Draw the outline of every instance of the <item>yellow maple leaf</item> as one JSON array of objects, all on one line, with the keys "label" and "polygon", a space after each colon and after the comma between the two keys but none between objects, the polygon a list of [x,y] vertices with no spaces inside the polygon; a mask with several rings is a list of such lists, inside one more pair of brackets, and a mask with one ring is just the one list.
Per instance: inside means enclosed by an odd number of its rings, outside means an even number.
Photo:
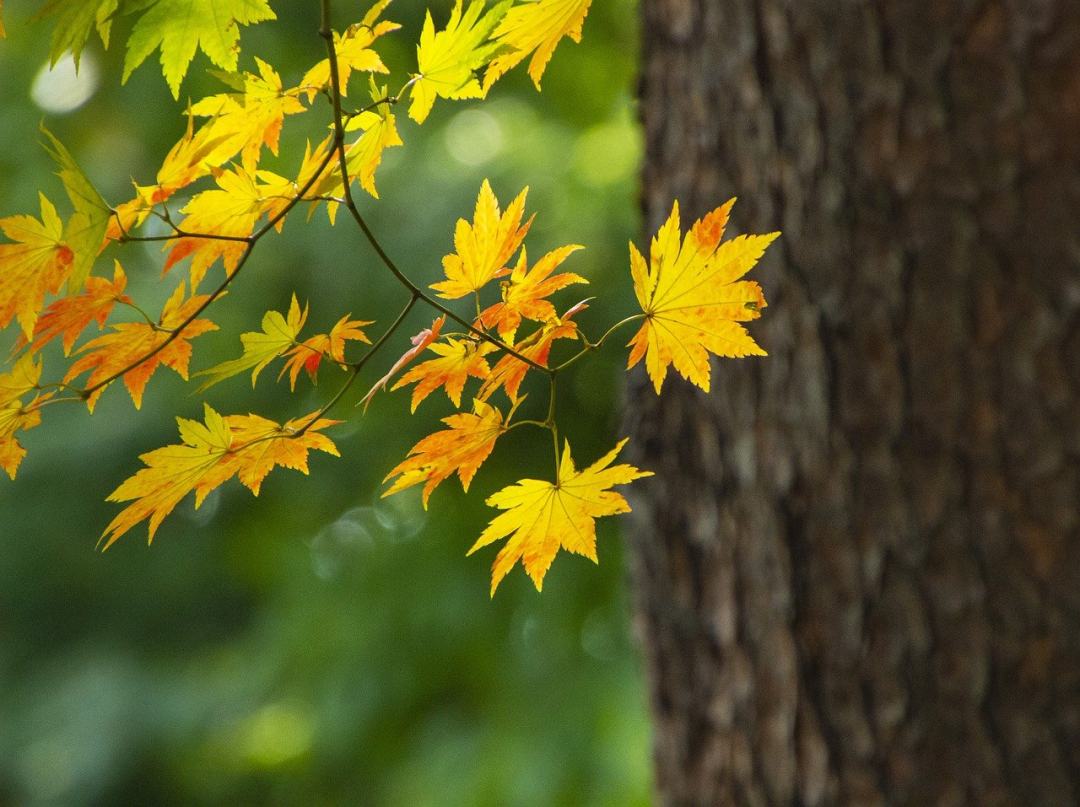
[{"label": "yellow maple leaf", "polygon": [[27,402],[24,397],[38,389],[43,364],[30,353],[25,353],[8,373],[0,374],[0,466],[13,480],[26,453],[16,436],[19,431],[26,431],[40,424],[41,417],[38,405],[50,397],[52,393],[38,394]]},{"label": "yellow maple leaf", "polygon": [[300,89],[284,89],[280,76],[268,63],[256,58],[259,74],[244,73],[240,77],[242,92],[218,94],[204,98],[190,108],[190,114],[213,119],[207,124],[212,134],[222,138],[214,150],[234,155],[241,152],[244,165],[254,166],[264,145],[277,155],[280,134],[285,116],[304,112],[305,108],[298,98]]},{"label": "yellow maple leaf", "polygon": [[124,482],[108,497],[109,501],[132,502],[113,519],[102,534],[105,550],[138,523],[148,519],[151,542],[162,521],[189,493],[194,492],[196,509],[210,492],[235,475],[257,496],[267,474],[279,465],[308,473],[308,452],[314,448],[339,457],[334,442],[319,432],[339,421],[314,418],[316,413],[281,425],[255,415],[222,416],[205,404],[204,423],[177,417],[182,442],[143,454],[140,458],[146,466]]},{"label": "yellow maple leaf", "polygon": [[375,394],[384,387],[395,374],[419,355],[430,345],[438,339],[446,319],[445,314],[434,320],[431,327],[422,330],[411,338],[412,347],[398,358],[387,373],[375,382],[360,402],[366,408]]},{"label": "yellow maple leaf", "polygon": [[519,4],[509,11],[492,34],[491,39],[506,50],[490,61],[484,79],[485,93],[495,81],[532,53],[528,71],[538,91],[542,76],[559,41],[568,35],[574,42],[580,42],[583,23],[593,0],[531,0]]},{"label": "yellow maple leaf", "polygon": [[[370,47],[379,37],[399,29],[400,25],[390,21],[379,21],[379,17],[391,0],[380,0],[367,13],[361,22],[351,26],[343,34],[333,33],[338,69],[341,95],[346,97],[351,74],[355,71],[375,73],[385,73],[389,72],[378,53]],[[331,82],[330,59],[324,59],[314,65],[304,76],[299,87],[307,93],[309,101],[319,92],[328,88]]]},{"label": "yellow maple leaf", "polygon": [[756,319],[767,304],[758,283],[739,280],[752,268],[779,233],[738,237],[721,243],[728,217],[735,200],[731,200],[694,224],[680,244],[681,235],[678,202],[674,204],[671,215],[652,241],[649,264],[631,243],[631,270],[636,296],[646,319],[628,345],[632,347],[627,367],[634,367],[644,356],[649,376],[658,394],[669,366],[707,392],[710,387],[709,353],[728,358],[766,354],[739,322]]},{"label": "yellow maple leaf", "polygon": [[492,451],[496,441],[507,429],[502,415],[497,408],[476,399],[472,413],[457,413],[441,420],[450,428],[433,433],[422,439],[410,450],[407,458],[386,475],[384,482],[398,476],[392,486],[381,495],[385,497],[423,482],[423,504],[426,510],[430,495],[441,482],[456,473],[461,481],[463,490],[467,492],[476,472]]},{"label": "yellow maple leaf", "polygon": [[294,390],[297,379],[301,370],[305,370],[314,383],[323,358],[327,356],[339,364],[345,365],[345,348],[348,341],[358,341],[370,344],[370,340],[362,330],[363,326],[374,324],[370,321],[352,320],[351,314],[347,314],[336,323],[328,334],[316,334],[291,348],[283,354],[286,360],[279,374],[278,379],[288,373],[290,380],[290,389]]},{"label": "yellow maple leaf", "polygon": [[437,354],[439,358],[428,360],[413,368],[399,379],[392,389],[397,389],[410,383],[416,383],[411,400],[411,411],[415,412],[419,404],[432,392],[440,386],[444,386],[447,395],[455,406],[460,406],[462,392],[468,377],[486,378],[490,371],[485,355],[498,348],[489,342],[448,337],[446,341],[432,344],[427,348]]},{"label": "yellow maple leaf", "polygon": [[292,297],[287,317],[276,311],[269,311],[264,314],[261,325],[263,330],[243,333],[240,337],[243,348],[242,354],[239,358],[227,361],[196,373],[196,377],[209,376],[208,380],[202,384],[198,391],[205,390],[228,378],[250,369],[253,388],[261,371],[273,360],[297,344],[297,338],[308,316],[308,306],[301,309],[294,293]]},{"label": "yellow maple leaf", "polygon": [[39,194],[41,219],[28,215],[18,215],[0,219],[0,230],[13,243],[0,243],[0,328],[7,326],[13,319],[17,320],[26,338],[32,338],[37,319],[44,306],[45,295],[57,293],[72,270],[75,254],[64,240],[64,226],[54,207],[43,194]]},{"label": "yellow maple leaf", "polygon": [[430,285],[444,299],[456,299],[479,290],[491,280],[507,273],[506,265],[525,237],[533,221],[533,217],[521,225],[528,189],[524,188],[503,214],[488,181],[485,179],[480,190],[472,223],[460,218],[456,224],[454,240],[456,252],[443,258],[443,266],[446,280]]},{"label": "yellow maple leaf", "polygon": [[[128,368],[121,376],[136,408],[140,408],[145,387],[159,365],[168,367],[187,380],[192,349],[189,339],[218,329],[214,323],[205,319],[193,319],[177,335],[173,335],[207,300],[207,295],[195,295],[185,301],[185,285],[182,281],[165,305],[158,324],[139,322],[119,323],[111,326],[113,332],[93,339],[78,351],[81,357],[72,364],[64,378],[65,385],[86,371],[92,371],[85,384],[89,388]],[[87,397],[87,405],[91,412],[107,385],[98,388]]]},{"label": "yellow maple leaf", "polygon": [[652,474],[627,464],[610,465],[627,441],[623,439],[614,449],[584,470],[576,471],[567,442],[562,452],[557,481],[524,479],[495,493],[486,500],[487,505],[507,511],[495,517],[470,549],[469,556],[481,548],[509,536],[507,544],[499,551],[492,568],[491,596],[511,568],[520,560],[538,591],[542,589],[544,577],[559,550],[564,549],[597,562],[595,524],[597,517],[629,512],[630,508],[624,497],[609,489]]},{"label": "yellow maple leaf", "polygon": [[555,308],[546,298],[555,292],[573,284],[588,283],[586,279],[574,273],[551,274],[569,255],[583,247],[579,245],[568,245],[548,253],[528,270],[526,249],[522,247],[518,263],[508,279],[501,283],[502,301],[487,308],[480,315],[478,323],[483,328],[497,328],[499,334],[505,341],[512,342],[523,318],[539,322],[547,321],[556,318]]},{"label": "yellow maple leaf", "polygon": [[485,0],[472,0],[467,10],[463,12],[463,0],[456,0],[444,30],[436,32],[430,11],[426,16],[417,50],[418,72],[412,81],[409,117],[421,124],[428,116],[437,97],[456,100],[481,97],[485,94],[476,74],[498,45],[484,41],[511,3],[505,2],[499,3],[484,14]]},{"label": "yellow maple leaf", "polygon": [[[130,299],[124,292],[127,280],[119,261],[114,261],[114,275],[111,281],[98,277],[89,277],[81,293],[63,297],[53,302],[44,312],[37,321],[30,346],[30,351],[36,351],[53,339],[61,336],[64,354],[68,355],[77,338],[93,322],[97,322],[99,329],[103,328],[106,320],[117,302],[129,303]],[[15,348],[20,349],[27,344],[26,336],[20,336]]]},{"label": "yellow maple leaf", "polygon": [[269,193],[258,182],[257,175],[239,167],[220,172],[216,179],[218,187],[196,194],[181,211],[186,215],[179,226],[183,232],[222,236],[227,238],[183,237],[173,242],[162,270],[167,273],[176,263],[191,256],[190,279],[193,290],[198,286],[211,266],[221,257],[228,276],[234,272],[248,247],[248,242],[243,240],[252,234],[256,223],[267,209]]}]

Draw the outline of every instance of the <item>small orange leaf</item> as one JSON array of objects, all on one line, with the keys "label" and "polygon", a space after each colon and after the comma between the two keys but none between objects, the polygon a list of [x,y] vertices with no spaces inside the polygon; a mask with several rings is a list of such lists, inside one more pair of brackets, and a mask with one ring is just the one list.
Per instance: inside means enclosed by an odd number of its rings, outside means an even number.
[{"label": "small orange leaf", "polygon": [[[573,316],[588,305],[579,303],[566,312],[562,317],[556,317],[546,323],[537,331],[513,346],[516,352],[542,366],[546,366],[553,342],[558,339],[577,339],[579,334]],[[507,354],[501,358],[483,384],[477,396],[482,400],[487,400],[498,388],[503,388],[510,400],[516,403],[520,386],[531,366],[511,354]]]},{"label": "small orange leaf", "polygon": [[406,351],[394,364],[388,372],[375,383],[361,401],[365,408],[377,391],[385,387],[388,382],[397,372],[423,352],[426,348],[438,339],[446,318],[445,315],[436,319],[430,328],[423,330],[411,338],[413,347]]},{"label": "small orange leaf", "polygon": [[523,318],[539,322],[548,321],[556,317],[556,309],[546,298],[555,292],[573,284],[588,283],[586,279],[574,273],[551,274],[571,253],[583,248],[579,245],[567,245],[547,254],[528,271],[526,250],[523,246],[518,263],[508,280],[502,282],[502,302],[494,304],[483,311],[479,318],[479,326],[485,328],[497,328],[499,334],[504,340],[512,342]]},{"label": "small orange leaf", "polygon": [[470,339],[457,339],[450,337],[443,343],[433,343],[428,348],[440,357],[429,360],[413,368],[399,379],[392,389],[397,389],[409,383],[416,383],[411,400],[411,411],[415,412],[416,408],[429,394],[440,386],[444,386],[448,396],[455,406],[460,406],[462,392],[468,377],[486,378],[491,370],[483,356],[499,348],[489,342]]},{"label": "small orange leaf", "polygon": [[[119,262],[115,260],[113,281],[97,277],[89,277],[83,291],[79,294],[60,298],[48,307],[36,323],[30,350],[36,351],[55,338],[62,337],[64,354],[68,355],[80,334],[93,322],[97,322],[98,328],[103,328],[106,320],[117,302],[130,302],[130,298],[124,294],[127,278]],[[15,348],[21,349],[26,343],[25,337],[20,337]]]},{"label": "small orange leaf", "polygon": [[386,475],[384,482],[398,476],[392,486],[382,494],[384,497],[416,485],[423,483],[423,503],[426,510],[430,495],[440,483],[456,472],[466,493],[478,469],[491,453],[496,441],[507,430],[502,415],[495,406],[476,400],[473,413],[459,413],[442,419],[450,428],[436,432],[422,439],[411,449],[407,458]]},{"label": "small orange leaf", "polygon": [[[207,295],[196,295],[184,301],[185,285],[182,281],[165,305],[158,325],[141,322],[120,323],[112,326],[113,332],[96,338],[85,345],[78,351],[81,357],[72,364],[64,378],[65,384],[90,369],[86,386],[91,387],[134,364],[122,377],[136,408],[140,408],[145,387],[158,366],[170,367],[186,381],[192,349],[189,339],[217,329],[215,324],[205,319],[196,319],[186,325],[181,333],[169,342],[169,338],[207,299]],[[91,412],[107,384],[95,390],[86,400]]]}]

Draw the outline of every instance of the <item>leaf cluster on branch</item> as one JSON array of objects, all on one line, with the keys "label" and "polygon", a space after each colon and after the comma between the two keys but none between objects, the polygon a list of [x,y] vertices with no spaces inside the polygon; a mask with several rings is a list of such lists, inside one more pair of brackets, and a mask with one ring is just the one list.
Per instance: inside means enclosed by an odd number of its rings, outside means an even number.
[{"label": "leaf cluster on branch", "polygon": [[[255,73],[238,72],[240,27],[275,18],[268,0],[52,0],[41,12],[54,20],[52,53],[79,55],[94,30],[107,47],[116,15],[136,14],[125,57],[124,79],[156,50],[174,98],[198,48],[222,70],[229,90],[189,105],[186,131],[164,157],[154,179],[117,204],[107,204],[56,137],[42,130],[72,209],[66,219],[43,193],[37,215],[0,218],[0,327],[16,326],[21,333],[0,377],[0,464],[13,480],[25,454],[18,435],[41,424],[46,406],[80,401],[90,410],[117,380],[126,387],[136,409],[159,366],[188,379],[196,338],[218,328],[208,317],[264,238],[275,236],[298,207],[310,215],[323,204],[332,224],[343,210],[405,293],[398,317],[381,325],[343,312],[328,333],[304,333],[309,308],[293,296],[288,312],[267,311],[258,330],[240,334],[240,356],[194,373],[202,390],[250,370],[252,386],[271,365],[294,391],[302,374],[315,383],[322,365],[339,368],[341,382],[318,410],[279,423],[254,414],[223,416],[206,405],[203,422],[178,417],[180,442],[142,454],[143,466],[108,497],[127,504],[105,529],[100,543],[106,548],[143,521],[152,539],[162,520],[191,492],[198,507],[209,492],[235,476],[257,496],[263,479],[278,465],[308,473],[309,451],[339,453],[326,432],[339,422],[328,417],[376,355],[393,347],[407,315],[420,304],[435,317],[362,399],[365,406],[382,390],[412,385],[412,412],[440,388],[457,410],[388,473],[386,495],[421,485],[425,508],[435,487],[456,474],[465,491],[502,436],[522,426],[550,432],[553,480],[521,479],[486,498],[498,513],[468,552],[505,540],[492,569],[491,593],[519,561],[538,588],[560,548],[596,560],[595,518],[630,510],[617,488],[650,473],[614,461],[625,442],[580,471],[555,419],[559,374],[601,347],[620,329],[636,323],[627,368],[643,360],[658,394],[669,368],[708,391],[710,355],[734,357],[765,354],[741,324],[759,317],[766,303],[759,284],[743,279],[777,234],[722,240],[733,199],[682,232],[677,204],[653,240],[648,259],[631,243],[629,276],[641,308],[591,339],[580,322],[588,302],[560,303],[551,298],[589,280],[563,267],[582,246],[570,243],[531,261],[525,242],[534,218],[526,215],[527,188],[503,208],[487,180],[482,183],[472,218],[456,222],[452,251],[443,258],[444,279],[424,290],[397,265],[365,219],[354,188],[377,200],[376,177],[385,149],[404,146],[393,109],[408,97],[410,119],[421,125],[439,100],[484,99],[501,76],[524,61],[537,90],[553,52],[563,37],[578,41],[592,0],[457,0],[441,29],[428,11],[417,46],[417,72],[394,77],[379,56],[380,41],[400,28],[383,17],[391,0],[381,0],[340,31],[331,27],[331,0],[323,0],[318,28],[327,54],[289,87],[270,63],[255,58]],[[127,295],[123,250],[136,242],[164,242],[163,284],[187,264],[156,317]],[[298,156],[295,174],[283,176],[259,166],[265,150],[277,155],[282,126],[292,116],[327,114],[327,136]],[[530,375],[548,387],[546,417],[520,416]],[[41,349],[59,339],[67,364],[46,377]],[[368,99],[356,109],[345,108],[353,77],[366,77]],[[146,234],[149,221],[165,224],[166,235]],[[107,264],[112,277],[93,273]],[[173,204],[181,190],[189,201]]]}]

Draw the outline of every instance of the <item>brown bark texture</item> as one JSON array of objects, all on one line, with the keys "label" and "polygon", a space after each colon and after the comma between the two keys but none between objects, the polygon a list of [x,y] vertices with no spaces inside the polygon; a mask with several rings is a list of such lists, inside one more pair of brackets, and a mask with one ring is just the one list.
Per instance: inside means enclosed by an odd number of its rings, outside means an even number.
[{"label": "brown bark texture", "polygon": [[658,473],[639,489],[631,545],[636,624],[644,649],[655,728],[656,785],[659,803],[675,805],[1080,805],[1080,2],[1071,0],[643,0],[641,105],[646,144],[643,204],[650,234],[680,199],[685,224],[733,195],[736,232],[784,231],[751,277],[762,282],[771,304],[751,329],[770,357],[716,362],[709,396],[670,375],[660,398],[639,374],[629,389],[628,415],[637,463]]}]

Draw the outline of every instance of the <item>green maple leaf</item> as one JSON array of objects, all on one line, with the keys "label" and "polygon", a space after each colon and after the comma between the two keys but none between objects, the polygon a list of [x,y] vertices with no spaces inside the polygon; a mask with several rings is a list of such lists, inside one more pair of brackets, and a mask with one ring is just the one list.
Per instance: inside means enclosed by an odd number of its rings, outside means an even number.
[{"label": "green maple leaf", "polygon": [[160,46],[163,74],[175,98],[179,97],[179,88],[198,47],[216,66],[229,71],[236,71],[238,61],[239,25],[247,25],[277,18],[266,0],[157,0],[135,24],[128,42],[122,81],[126,82],[133,71]]}]

